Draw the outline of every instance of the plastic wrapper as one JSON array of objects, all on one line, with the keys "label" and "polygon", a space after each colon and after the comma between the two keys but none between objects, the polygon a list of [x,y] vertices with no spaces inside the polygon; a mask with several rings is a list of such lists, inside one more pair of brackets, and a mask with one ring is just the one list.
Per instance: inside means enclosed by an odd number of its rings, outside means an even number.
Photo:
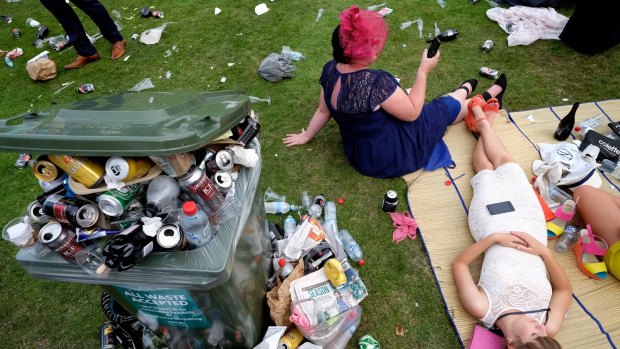
[{"label": "plastic wrapper", "polygon": [[[333,318],[326,319],[314,326],[311,326],[302,322],[300,323],[295,322],[296,326],[304,336],[306,338],[315,344],[324,346],[332,341],[344,331],[352,325],[360,322],[362,314],[362,307],[357,305]],[[291,313],[293,317],[296,312],[296,307],[303,302],[314,302],[313,298],[291,303]]]},{"label": "plastic wrapper", "polygon": [[286,78],[292,77],[295,70],[295,66],[291,63],[290,59],[288,59],[282,55],[275,53],[271,53],[262,61],[258,69],[258,72],[261,77],[271,82],[278,82]]}]

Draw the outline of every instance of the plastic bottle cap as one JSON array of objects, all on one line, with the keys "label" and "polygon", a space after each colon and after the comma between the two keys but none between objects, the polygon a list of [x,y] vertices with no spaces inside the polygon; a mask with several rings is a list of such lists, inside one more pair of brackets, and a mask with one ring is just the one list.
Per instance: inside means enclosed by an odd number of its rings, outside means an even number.
[{"label": "plastic bottle cap", "polygon": [[278,265],[281,267],[282,267],[286,265],[286,260],[284,258],[280,258],[278,261]]},{"label": "plastic bottle cap", "polygon": [[186,201],[185,203],[184,201],[182,208],[184,213],[187,215],[193,216],[194,215],[198,212],[198,208],[195,202],[193,201]]},{"label": "plastic bottle cap", "polygon": [[293,204],[290,204],[290,210],[294,211],[297,210],[297,206]]},{"label": "plastic bottle cap", "polygon": [[339,204],[343,204],[345,202],[344,198],[340,197],[337,199],[337,201]]},{"label": "plastic bottle cap", "polygon": [[581,127],[579,126],[577,126],[573,129],[577,132],[581,131]]},{"label": "plastic bottle cap", "polygon": [[363,266],[365,264],[365,260],[363,259],[362,259],[358,261],[358,265],[361,266]]}]

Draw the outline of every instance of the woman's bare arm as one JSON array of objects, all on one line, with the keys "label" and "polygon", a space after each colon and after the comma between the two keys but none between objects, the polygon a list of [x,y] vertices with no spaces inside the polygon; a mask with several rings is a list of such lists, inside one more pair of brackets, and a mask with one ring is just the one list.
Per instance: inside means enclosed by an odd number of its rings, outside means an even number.
[{"label": "woman's bare arm", "polygon": [[324,93],[322,88],[320,95],[320,100],[319,105],[312,118],[306,130],[302,128],[301,133],[293,134],[289,134],[283,139],[283,143],[287,146],[292,146],[306,144],[318,134],[328,122],[331,118],[331,114],[324,100]]}]

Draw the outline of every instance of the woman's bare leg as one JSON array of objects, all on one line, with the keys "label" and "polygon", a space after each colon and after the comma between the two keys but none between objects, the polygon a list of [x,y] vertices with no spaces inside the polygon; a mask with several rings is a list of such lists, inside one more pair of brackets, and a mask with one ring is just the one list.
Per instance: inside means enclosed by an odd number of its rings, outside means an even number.
[{"label": "woman's bare leg", "polygon": [[577,188],[573,191],[573,197],[577,205],[577,211],[586,224],[590,224],[594,234],[604,239],[610,246],[620,240],[620,198],[604,191],[587,185],[584,185]]},{"label": "woman's bare leg", "polygon": [[[487,169],[489,170],[493,170],[494,166],[492,162],[488,158],[484,149],[484,140],[480,137],[479,137],[476,145],[473,157],[473,165],[476,172]],[[484,113],[488,122],[492,126],[497,115],[497,113],[493,111],[488,111]]]},{"label": "woman's bare leg", "polygon": [[[466,91],[460,88],[446,95],[451,96],[461,103],[461,108],[458,115],[453,124],[455,124],[463,120],[468,113],[468,109],[467,107],[469,102],[471,98],[467,98],[468,96]],[[502,87],[497,85],[493,85],[485,91],[492,97],[496,96],[502,92]],[[464,85],[470,88],[469,83]]]},{"label": "woman's bare leg", "polygon": [[[514,160],[505,147],[492,128],[492,124],[491,124],[480,106],[476,106],[472,108],[474,114],[475,120],[479,120],[477,126],[483,145],[484,152],[489,161],[493,164],[493,168],[495,169],[504,164],[510,162],[514,162]],[[497,112],[486,112],[488,113],[492,113],[492,119],[493,121]]]}]

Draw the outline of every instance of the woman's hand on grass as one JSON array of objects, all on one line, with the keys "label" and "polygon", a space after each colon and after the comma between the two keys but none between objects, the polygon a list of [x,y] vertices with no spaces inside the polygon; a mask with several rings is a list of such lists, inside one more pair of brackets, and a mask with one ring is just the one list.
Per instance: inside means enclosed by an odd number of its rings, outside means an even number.
[{"label": "woman's hand on grass", "polygon": [[302,128],[300,133],[294,134],[289,134],[284,138],[283,139],[283,143],[288,147],[292,146],[305,144],[309,142],[310,140],[304,128]]}]

